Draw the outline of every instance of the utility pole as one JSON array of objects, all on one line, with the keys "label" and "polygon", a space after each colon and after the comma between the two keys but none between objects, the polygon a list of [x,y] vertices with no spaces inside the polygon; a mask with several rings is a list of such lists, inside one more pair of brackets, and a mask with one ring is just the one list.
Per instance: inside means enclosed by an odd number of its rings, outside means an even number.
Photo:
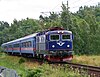
[{"label": "utility pole", "polygon": [[67,12],[69,9],[68,4],[68,0],[67,1]]},{"label": "utility pole", "polygon": [[67,30],[69,30],[68,24],[69,26],[68,22],[69,23],[68,19],[69,17],[69,9],[68,0],[67,1],[67,17],[68,15],[67,20]]},{"label": "utility pole", "polygon": [[67,4],[63,4],[62,9],[63,9],[62,16],[62,23],[63,21],[62,25],[65,26],[65,29],[70,30],[71,20],[69,11],[69,7],[68,0],[67,0]]}]

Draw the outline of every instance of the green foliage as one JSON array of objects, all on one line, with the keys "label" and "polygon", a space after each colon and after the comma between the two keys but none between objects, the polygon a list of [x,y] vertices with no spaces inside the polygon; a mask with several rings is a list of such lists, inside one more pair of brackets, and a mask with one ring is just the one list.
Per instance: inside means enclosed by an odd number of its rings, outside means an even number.
[{"label": "green foliage", "polygon": [[[83,76],[81,75],[77,72],[73,73],[75,72],[70,69],[66,67],[54,65],[43,64],[43,65],[37,68],[33,69],[29,70],[31,69],[27,70],[27,76],[25,77],[88,77],[85,73]],[[77,70],[76,69],[76,71],[77,71]]]},{"label": "green foliage", "polygon": [[39,18],[40,18],[40,25],[42,30],[49,29],[47,28],[58,26],[60,27],[61,26],[60,19],[61,21],[60,15],[54,12],[50,12],[50,16],[48,17],[43,17],[41,14]]},{"label": "green foliage", "polygon": [[68,30],[72,30],[72,25],[71,14],[68,9],[70,8],[68,7],[66,7],[62,2],[62,10],[63,10],[61,14],[61,24],[64,28]]},{"label": "green foliage", "polygon": [[[100,26],[99,28],[100,24],[99,22],[99,25],[97,19],[96,21],[97,15],[95,14],[98,14],[99,10],[98,12],[94,10],[98,10],[96,9],[100,10],[99,5],[95,6],[97,7],[92,6],[88,7],[87,6],[81,7],[80,8],[78,12],[77,11],[76,16],[79,16],[78,20],[79,19],[77,22],[78,22],[77,25],[79,25],[79,30],[76,30],[79,32],[77,33],[79,37],[79,39],[78,38],[78,37],[74,38],[79,40],[77,40],[78,41],[80,41],[78,45],[78,49],[79,53],[83,54],[100,54],[99,52],[100,50],[100,48],[98,48],[100,45],[99,40],[100,42],[100,40],[97,39],[100,39],[98,31],[99,33],[100,31]],[[99,18],[100,16],[100,15],[98,16]],[[75,45],[74,45],[75,47],[77,46]],[[76,40],[73,40],[75,41],[76,42]],[[98,40],[98,44],[97,42]],[[76,47],[75,49],[77,49]],[[75,35],[77,36],[76,34]]]},{"label": "green foliage", "polygon": [[41,77],[41,76],[43,72],[43,70],[38,68],[34,69],[29,69],[28,68],[26,77]]},{"label": "green foliage", "polygon": [[7,22],[1,21],[0,22],[0,31],[2,31],[4,29],[9,27],[9,24]]},{"label": "green foliage", "polygon": [[2,52],[0,52],[0,57],[2,58],[4,58],[8,55]]},{"label": "green foliage", "polygon": [[28,62],[26,58],[25,60],[27,61],[23,62],[25,63],[19,64],[19,60],[22,59],[16,56],[10,56],[6,55],[5,57],[1,57],[1,52],[0,54],[0,66],[2,66],[12,69],[16,70],[19,76],[22,77],[89,77],[87,75],[81,76],[77,71],[77,69],[75,73],[72,69],[71,69],[67,67],[67,65],[63,67],[64,66],[56,65],[50,65],[45,63],[41,65],[38,65],[36,68],[34,65],[38,64],[34,62],[31,62],[31,66],[29,69],[28,65],[29,67],[29,62]]},{"label": "green foliage", "polygon": [[[5,42],[10,41],[10,40],[13,40],[36,32],[38,32],[39,29],[41,29],[39,28],[39,24],[37,20],[34,20],[34,19],[29,19],[28,17],[27,19],[22,19],[21,21],[17,21],[15,18],[12,24],[11,24],[11,26],[4,26],[4,25],[0,26],[0,29],[2,28],[2,31],[0,31],[0,45]],[[2,28],[2,26],[5,28]],[[6,25],[6,24],[5,25]]]},{"label": "green foliage", "polygon": [[86,64],[84,65],[96,66],[100,67],[100,60],[99,62],[100,58],[100,55],[90,55],[92,56],[88,55],[89,56],[83,55],[78,56],[80,55],[74,55],[74,57],[72,61],[73,63]]},{"label": "green foliage", "polygon": [[4,50],[1,46],[0,48],[0,52],[3,52]]},{"label": "green foliage", "polygon": [[20,58],[18,63],[21,64],[25,62],[25,59],[24,58]]}]

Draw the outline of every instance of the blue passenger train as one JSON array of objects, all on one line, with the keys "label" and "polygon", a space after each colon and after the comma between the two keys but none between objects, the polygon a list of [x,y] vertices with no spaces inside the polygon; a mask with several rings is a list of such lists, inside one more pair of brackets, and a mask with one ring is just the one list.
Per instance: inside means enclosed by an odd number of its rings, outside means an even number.
[{"label": "blue passenger train", "polygon": [[4,51],[10,54],[16,54],[29,56],[30,55],[34,57],[36,57],[46,59],[50,61],[68,61],[72,60],[73,56],[73,35],[71,31],[64,30],[63,28],[57,27],[53,27],[55,28],[51,28],[45,31],[40,32],[29,35],[15,40],[5,43],[2,44],[2,47],[6,50]]}]

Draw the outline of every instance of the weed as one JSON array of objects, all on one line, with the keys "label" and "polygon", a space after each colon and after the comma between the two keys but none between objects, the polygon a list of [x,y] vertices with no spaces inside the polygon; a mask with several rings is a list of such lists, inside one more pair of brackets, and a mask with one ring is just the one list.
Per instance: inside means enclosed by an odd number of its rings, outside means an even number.
[{"label": "weed", "polygon": [[25,62],[25,59],[21,57],[22,58],[20,58],[18,63],[21,64]]}]

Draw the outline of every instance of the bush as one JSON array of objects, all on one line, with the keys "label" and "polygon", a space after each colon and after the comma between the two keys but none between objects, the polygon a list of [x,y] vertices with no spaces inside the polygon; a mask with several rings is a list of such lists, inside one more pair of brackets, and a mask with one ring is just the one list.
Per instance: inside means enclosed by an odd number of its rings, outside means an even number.
[{"label": "bush", "polygon": [[74,72],[73,70],[66,68],[68,67],[63,68],[62,66],[58,66],[54,65],[53,67],[48,65],[49,64],[43,64],[43,65],[37,68],[33,69],[28,69],[27,72],[27,76],[25,77],[89,77],[87,75],[81,76],[78,72]]},{"label": "bush", "polygon": [[4,52],[4,50],[1,46],[0,48],[0,52]]},{"label": "bush", "polygon": [[25,62],[25,59],[24,58],[20,58],[18,63],[21,64]]},{"label": "bush", "polygon": [[26,77],[41,77],[44,72],[44,70],[39,68],[35,68],[37,69],[32,70],[34,69],[29,69],[28,68],[27,73]]}]

